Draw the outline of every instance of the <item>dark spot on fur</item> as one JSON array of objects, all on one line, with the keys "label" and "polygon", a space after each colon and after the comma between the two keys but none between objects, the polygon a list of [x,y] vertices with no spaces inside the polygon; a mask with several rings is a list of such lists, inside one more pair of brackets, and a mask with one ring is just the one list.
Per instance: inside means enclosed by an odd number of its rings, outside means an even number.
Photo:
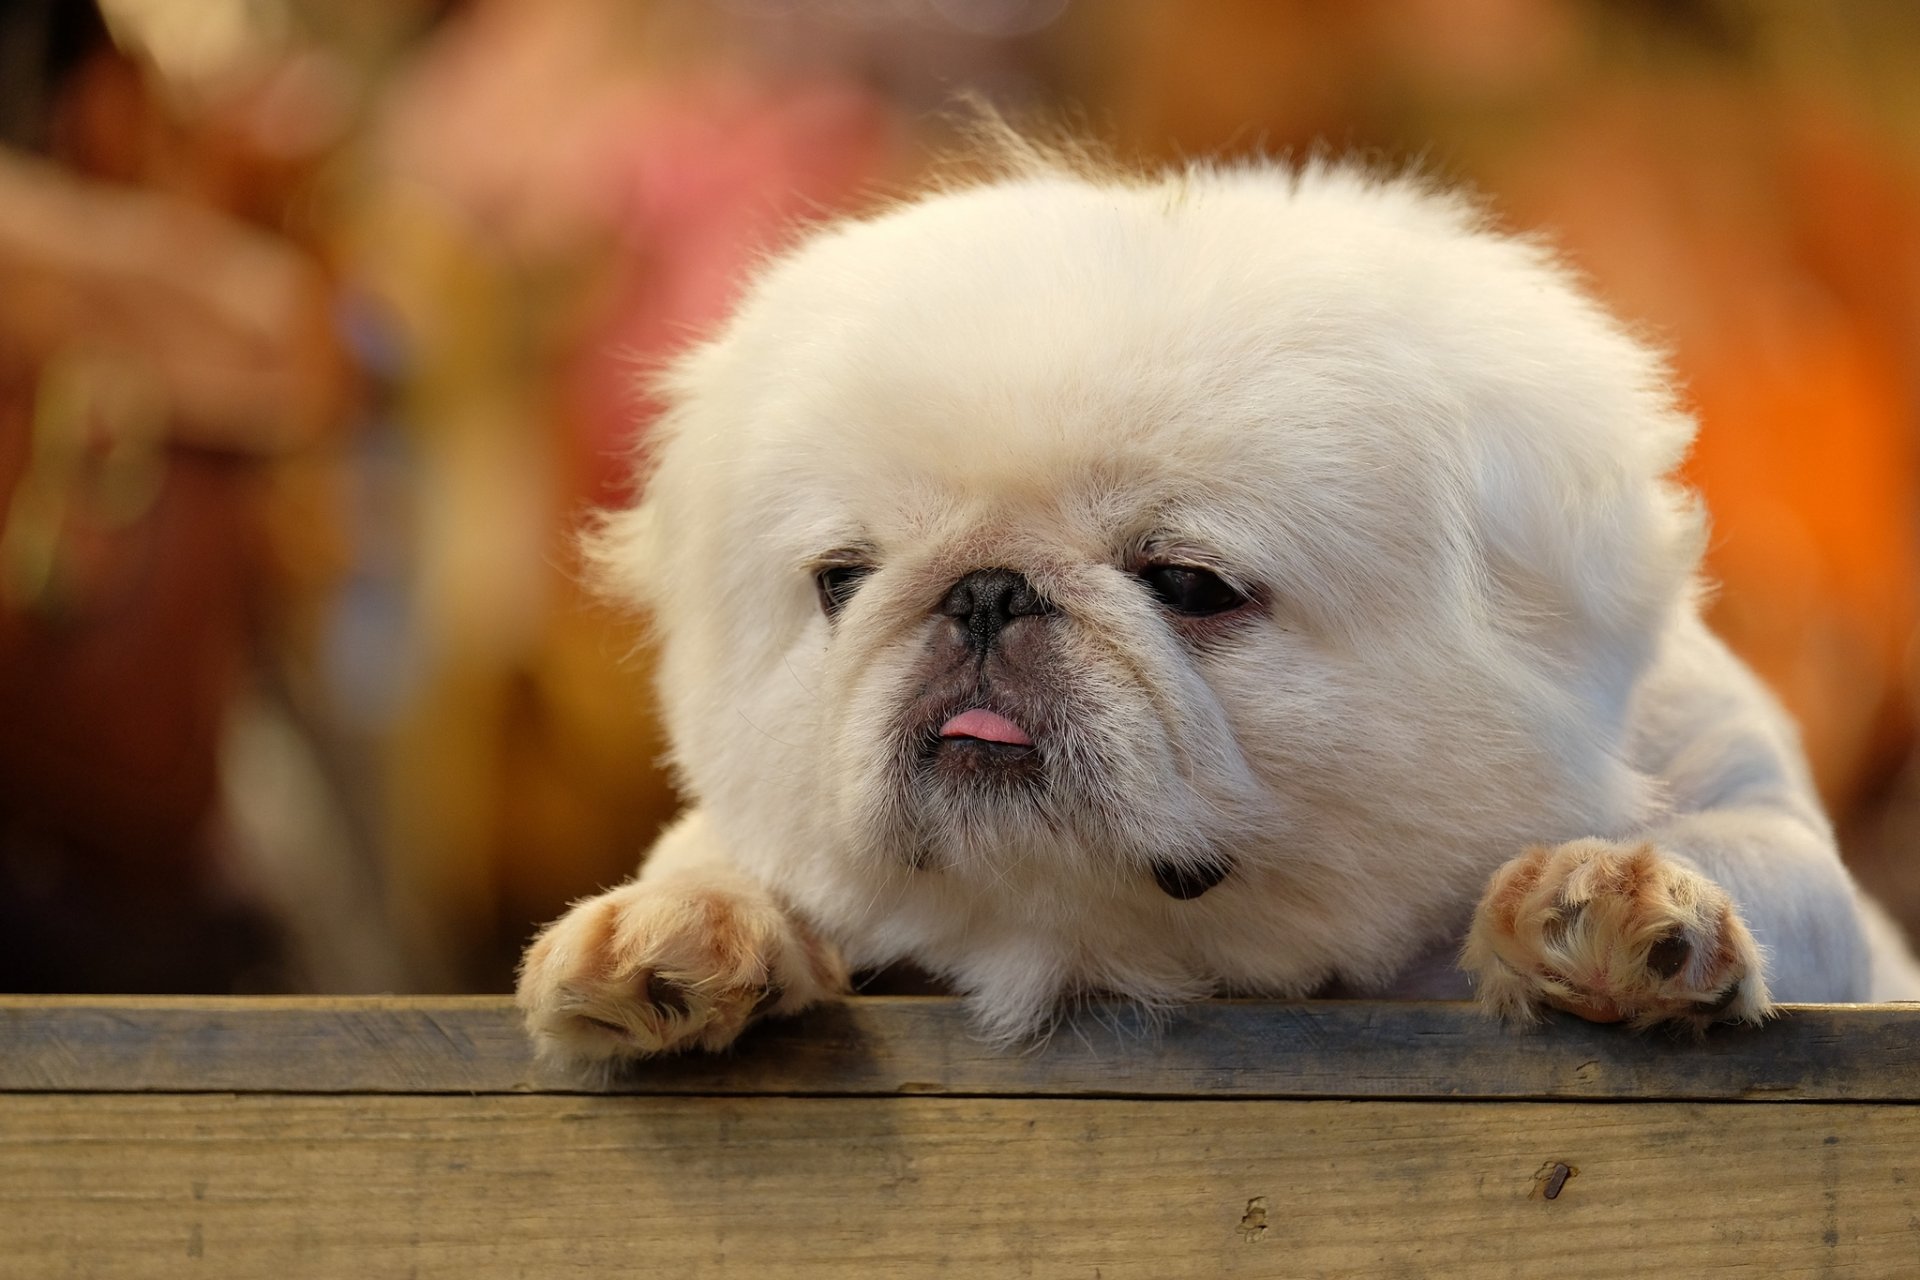
[{"label": "dark spot on fur", "polygon": [[1674,932],[1656,941],[1649,950],[1646,964],[1649,970],[1663,979],[1672,979],[1687,965],[1692,953],[1692,947],[1683,934]]},{"label": "dark spot on fur", "polygon": [[1216,886],[1228,875],[1231,868],[1227,862],[1211,862],[1195,864],[1176,864],[1168,862],[1156,862],[1152,869],[1155,881],[1165,894],[1178,900],[1186,901],[1197,898]]},{"label": "dark spot on fur", "polygon": [[673,1016],[685,1016],[689,1011],[689,1005],[684,987],[657,974],[650,974],[645,983],[645,997],[648,1003]]}]

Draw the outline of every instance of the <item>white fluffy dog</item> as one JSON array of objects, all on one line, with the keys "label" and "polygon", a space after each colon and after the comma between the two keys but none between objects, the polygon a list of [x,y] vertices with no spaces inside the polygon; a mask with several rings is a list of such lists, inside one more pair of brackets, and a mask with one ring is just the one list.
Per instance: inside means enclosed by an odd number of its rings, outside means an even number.
[{"label": "white fluffy dog", "polygon": [[1339,165],[1200,167],[1152,179],[1100,178],[1036,162],[1007,177],[825,229],[764,271],[726,330],[674,369],[642,505],[606,520],[594,548],[615,590],[651,608],[662,647],[660,689],[677,765],[695,807],[660,838],[636,880],[573,906],[527,952],[518,996],[542,1050],[579,1065],[730,1042],[757,1013],[793,1011],[842,991],[848,969],[910,958],[964,991],[987,1033],[1013,1039],[1041,1030],[1065,998],[1100,991],[1158,1007],[1215,993],[1466,995],[1511,1014],[1553,1005],[1599,1021],[1759,1019],[1774,1000],[1846,1001],[1916,994],[1903,944],[1849,881],[1783,713],[1698,616],[1702,513],[1670,474],[1694,432],[1659,361],[1584,297],[1538,245],[1493,232],[1467,202]]}]

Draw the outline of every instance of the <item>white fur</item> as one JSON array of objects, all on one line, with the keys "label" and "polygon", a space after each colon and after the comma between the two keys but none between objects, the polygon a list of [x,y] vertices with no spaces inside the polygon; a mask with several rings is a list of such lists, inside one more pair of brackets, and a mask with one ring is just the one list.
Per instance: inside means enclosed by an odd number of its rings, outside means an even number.
[{"label": "white fur", "polygon": [[[953,980],[996,1035],[1031,1034],[1066,995],[1099,989],[1158,1006],[1222,990],[1296,996],[1323,990],[1465,992],[1452,960],[1491,873],[1529,844],[1644,839],[1724,887],[1769,958],[1766,982],[1787,1001],[1909,995],[1897,935],[1884,929],[1886,981],[1875,987],[1857,893],[1837,856],[1789,723],[1745,669],[1702,627],[1695,598],[1704,521],[1692,497],[1668,479],[1694,431],[1659,360],[1585,297],[1539,245],[1493,232],[1465,201],[1340,165],[1245,166],[1126,181],[1039,169],[827,228],[766,269],[726,330],[676,367],[643,506],[608,519],[594,546],[615,590],[652,609],[662,650],[660,688],[676,762],[697,809],[660,843],[641,878],[742,872],[861,967],[909,957]],[[1049,805],[916,803],[888,772],[899,713],[949,584],[986,566],[1018,569],[1053,600]],[[1133,572],[1143,544],[1194,557],[1258,596],[1257,614],[1217,645],[1186,640]],[[850,545],[869,549],[879,567],[831,625],[814,598],[817,558]],[[1146,867],[1224,853],[1236,869],[1192,902],[1160,893]]]}]

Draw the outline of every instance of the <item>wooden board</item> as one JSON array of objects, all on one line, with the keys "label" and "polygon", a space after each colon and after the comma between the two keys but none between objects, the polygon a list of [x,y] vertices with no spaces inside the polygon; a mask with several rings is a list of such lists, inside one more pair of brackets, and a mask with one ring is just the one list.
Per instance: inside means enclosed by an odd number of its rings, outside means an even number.
[{"label": "wooden board", "polygon": [[[123,1095],[73,1102],[48,1094],[9,1099],[0,1128],[0,1275],[145,1280],[211,1276],[264,1278],[703,1277],[1019,1276],[1184,1277],[1279,1276],[1661,1277],[1920,1274],[1920,1112],[1896,1106],[1397,1102],[1156,1102],[1134,1099],[842,1099]],[[1572,1171],[1551,1201],[1543,1197],[1549,1172],[1561,1162]]]},{"label": "wooden board", "polygon": [[[648,1064],[615,1091],[678,1094],[900,1094],[1256,1098],[1487,1098],[1920,1101],[1920,1005],[1796,1007],[1763,1028],[1717,1027],[1703,1039],[1635,1033],[1560,1016],[1534,1028],[1501,1027],[1465,1003],[1212,1001],[1180,1011],[1157,1033],[1127,1026],[1124,1015],[1085,1016],[1036,1050],[997,1054],[974,1038],[961,1005],[945,998],[861,998],[756,1029],[730,1055],[674,1058]],[[511,1003],[499,998],[217,999],[0,997],[0,1091],[218,1091],[459,1093],[579,1090],[573,1082],[537,1069]]]},{"label": "wooden board", "polygon": [[649,1063],[603,1097],[536,1070],[509,1004],[501,999],[258,1000],[0,998],[0,1277],[506,1278],[633,1276],[1514,1277],[1920,1275],[1920,1107],[1920,1008],[1801,1007],[1761,1030],[1720,1029],[1695,1042],[1564,1021],[1515,1032],[1453,1004],[1217,1002],[1186,1010],[1155,1036],[1116,1032],[1110,1010],[1027,1054],[993,1055],[969,1035],[961,1009],[947,999],[868,999],[761,1029],[735,1054]]}]

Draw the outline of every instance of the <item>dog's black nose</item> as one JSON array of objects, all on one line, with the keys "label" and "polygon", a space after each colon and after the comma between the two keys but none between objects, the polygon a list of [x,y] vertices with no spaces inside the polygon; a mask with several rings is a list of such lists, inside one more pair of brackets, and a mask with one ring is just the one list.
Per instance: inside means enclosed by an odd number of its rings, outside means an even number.
[{"label": "dog's black nose", "polygon": [[969,573],[956,582],[942,600],[938,612],[963,623],[971,647],[982,653],[989,647],[1002,628],[1015,617],[1045,614],[1052,610],[1052,604],[1039,594],[1022,574],[1009,569],[982,569]]}]

